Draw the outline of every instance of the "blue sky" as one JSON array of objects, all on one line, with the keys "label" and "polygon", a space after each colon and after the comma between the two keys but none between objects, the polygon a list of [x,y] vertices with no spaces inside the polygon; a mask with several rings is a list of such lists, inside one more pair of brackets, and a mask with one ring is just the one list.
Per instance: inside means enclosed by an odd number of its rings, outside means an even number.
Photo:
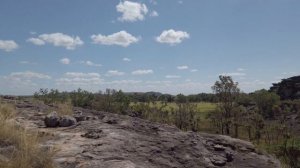
[{"label": "blue sky", "polygon": [[294,0],[156,0],[122,1],[118,0],[91,0],[87,1],[79,0],[66,1],[56,0],[28,0],[24,1],[10,0],[0,0],[0,94],[31,94],[41,88],[56,88],[60,90],[73,90],[79,87],[94,92],[108,88],[121,89],[125,91],[157,91],[174,94],[181,93],[187,94],[203,92],[211,92],[211,87],[221,74],[231,75],[239,84],[242,91],[249,92],[263,88],[269,88],[271,83],[290,76],[299,75],[300,49],[300,0]]}]

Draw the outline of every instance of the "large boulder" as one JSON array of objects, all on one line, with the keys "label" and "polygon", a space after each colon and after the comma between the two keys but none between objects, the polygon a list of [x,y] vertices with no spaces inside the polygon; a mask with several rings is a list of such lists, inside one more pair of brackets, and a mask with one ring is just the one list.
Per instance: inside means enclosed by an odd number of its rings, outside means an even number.
[{"label": "large boulder", "polygon": [[53,112],[52,112],[45,117],[44,122],[47,128],[48,127],[57,127],[59,124],[60,117],[58,115],[55,111]]},{"label": "large boulder", "polygon": [[76,124],[77,122],[75,118],[74,117],[65,115],[66,116],[62,116],[59,121],[59,127],[68,127]]}]

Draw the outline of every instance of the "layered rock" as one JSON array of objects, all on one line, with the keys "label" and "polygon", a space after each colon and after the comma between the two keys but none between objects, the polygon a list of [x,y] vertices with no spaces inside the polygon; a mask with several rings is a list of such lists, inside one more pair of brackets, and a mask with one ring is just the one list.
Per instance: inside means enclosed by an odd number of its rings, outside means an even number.
[{"label": "layered rock", "polygon": [[295,76],[290,78],[284,79],[280,82],[278,83],[274,83],[272,87],[271,86],[270,91],[272,91],[276,93],[280,96],[282,100],[293,99],[300,99],[300,76]]}]

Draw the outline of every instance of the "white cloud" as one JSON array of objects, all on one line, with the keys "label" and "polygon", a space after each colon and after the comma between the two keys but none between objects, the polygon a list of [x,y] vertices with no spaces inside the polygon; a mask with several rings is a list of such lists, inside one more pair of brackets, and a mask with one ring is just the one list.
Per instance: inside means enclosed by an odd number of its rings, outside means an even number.
[{"label": "white cloud", "polygon": [[153,70],[149,69],[147,70],[137,70],[132,72],[133,75],[140,75],[153,74]]},{"label": "white cloud", "polygon": [[158,84],[156,85],[163,84],[169,84],[173,82],[171,81],[147,81],[144,83],[149,84]]},{"label": "white cloud", "polygon": [[88,61],[81,61],[78,63],[83,64],[85,65],[88,66],[100,67],[103,65],[95,63],[91,61],[87,60]]},{"label": "white cloud", "polygon": [[177,69],[182,70],[188,69],[189,67],[185,65],[181,66],[177,66]]},{"label": "white cloud", "polygon": [[229,73],[223,73],[219,75],[226,76],[246,76],[246,74],[244,73],[236,72],[233,72]]},{"label": "white cloud", "polygon": [[150,0],[150,3],[154,5],[157,5],[157,1],[155,0]]},{"label": "white cloud", "polygon": [[17,43],[15,41],[11,40],[0,40],[0,49],[5,51],[8,52],[12,51],[18,48],[19,47]]},{"label": "white cloud", "polygon": [[114,80],[116,81],[107,82],[107,84],[137,84],[143,82],[140,80]]},{"label": "white cloud", "polygon": [[43,45],[47,43],[52,44],[55,46],[65,47],[66,49],[71,50],[72,50],[79,46],[83,45],[85,43],[77,36],[73,37],[62,33],[53,33],[51,34],[42,34],[37,37],[39,38],[31,38],[27,40],[27,41],[32,43],[36,45]]},{"label": "white cloud", "polygon": [[30,94],[32,95],[34,91],[38,91],[36,90],[41,86],[43,87],[46,81],[44,80],[48,80],[52,78],[48,75],[40,73],[29,71],[25,71],[23,72],[13,72],[6,76],[0,76],[0,87],[5,88],[4,91],[3,89],[4,94],[14,94],[18,95],[23,94]]},{"label": "white cloud", "polygon": [[155,17],[159,16],[158,12],[154,10],[154,12],[153,10],[150,14],[151,17]]},{"label": "white cloud", "polygon": [[175,75],[166,75],[165,77],[169,79],[172,79],[181,78],[181,76]]},{"label": "white cloud", "polygon": [[199,70],[197,69],[192,69],[191,72],[197,72]]},{"label": "white cloud", "polygon": [[45,45],[45,42],[42,40],[38,38],[30,38],[26,41],[29,42],[30,42],[34,44],[39,46],[44,45]]},{"label": "white cloud", "polygon": [[121,72],[117,70],[109,70],[106,74],[106,76],[121,76],[125,74],[124,72]]},{"label": "white cloud", "polygon": [[237,71],[241,72],[247,70],[243,68],[238,68]]},{"label": "white cloud", "polygon": [[73,72],[66,72],[63,77],[56,80],[56,84],[59,85],[68,85],[83,86],[94,85],[98,85],[102,83],[102,79],[100,78],[100,74],[96,73],[91,73]]},{"label": "white cloud", "polygon": [[126,47],[133,43],[137,43],[139,40],[140,39],[130,34],[123,30],[122,31],[115,33],[106,36],[101,34],[96,35],[92,35],[91,38],[95,44],[112,45],[118,45],[124,47]]},{"label": "white cloud", "polygon": [[118,18],[118,20],[123,21],[127,21],[132,22],[140,20],[144,20],[144,16],[148,13],[148,9],[146,5],[141,3],[128,1],[123,1],[125,2],[120,1],[120,2],[116,7],[117,11],[123,14],[122,15],[122,16]]},{"label": "white cloud", "polygon": [[27,64],[36,65],[38,63],[27,61],[21,61],[18,63],[23,64]]},{"label": "white cloud", "polygon": [[17,79],[17,78],[20,79],[34,79],[32,78],[41,79],[50,79],[52,78],[48,75],[40,73],[38,73],[30,71],[27,71],[23,72],[12,72],[9,76],[9,77]]},{"label": "white cloud", "polygon": [[65,76],[68,77],[72,77],[79,78],[83,77],[88,78],[95,78],[100,77],[100,74],[98,73],[88,73],[74,72],[69,72],[65,73]]},{"label": "white cloud", "polygon": [[184,39],[188,39],[190,36],[187,32],[181,31],[176,31],[172,29],[168,29],[170,30],[165,30],[162,32],[160,36],[156,37],[156,41],[160,43],[166,43],[172,45],[173,45],[181,43]]},{"label": "white cloud", "polygon": [[272,82],[267,82],[256,79],[256,80],[251,81],[247,81],[239,82],[240,88],[241,88],[245,91],[250,92],[248,91],[253,91],[259,89],[266,88],[270,87]]},{"label": "white cloud", "polygon": [[65,64],[65,65],[70,64],[70,59],[66,58],[62,58],[61,60],[60,58],[60,63]]},{"label": "white cloud", "polygon": [[125,57],[124,59],[123,57],[123,61],[128,62],[132,61],[131,60],[131,59]]},{"label": "white cloud", "polygon": [[91,61],[86,61],[83,63],[89,66],[101,67],[102,65],[101,64],[97,64]]}]

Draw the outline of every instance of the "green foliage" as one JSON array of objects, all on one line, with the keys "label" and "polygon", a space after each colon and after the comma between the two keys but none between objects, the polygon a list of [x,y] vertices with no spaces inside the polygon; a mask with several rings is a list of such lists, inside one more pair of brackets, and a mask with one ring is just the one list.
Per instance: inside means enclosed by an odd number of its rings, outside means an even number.
[{"label": "green foliage", "polygon": [[229,76],[219,76],[219,81],[215,82],[214,86],[212,86],[212,90],[215,92],[218,99],[219,104],[219,109],[217,112],[219,117],[221,117],[221,124],[217,124],[221,126],[222,135],[224,133],[228,135],[230,134],[230,128],[232,125],[232,120],[234,108],[236,108],[236,106],[235,102],[237,99],[240,91],[238,87],[238,83],[233,81],[233,79]]},{"label": "green foliage", "polygon": [[42,89],[42,87],[39,91],[34,93],[34,98],[35,98],[42,101],[46,104],[61,103],[67,102],[69,98],[69,95],[67,93],[63,92],[62,93],[60,92],[56,89],[51,89],[50,91],[47,89]]},{"label": "green foliage", "polygon": [[272,92],[268,92],[267,90],[261,89],[263,90],[256,91],[251,95],[253,100],[256,104],[258,108],[260,114],[265,118],[274,118],[274,113],[273,108],[277,105],[279,105],[280,101],[280,97],[276,94]]},{"label": "green foliage", "polygon": [[120,90],[118,91],[110,89],[106,89],[105,93],[100,92],[96,94],[95,95],[93,101],[92,99],[92,103],[91,108],[102,111],[104,111],[122,114],[127,114],[129,108],[130,102],[130,98]]},{"label": "green foliage", "polygon": [[187,97],[186,96],[182,94],[178,94],[175,99],[175,102],[178,103],[187,103],[188,101]]},{"label": "green foliage", "polygon": [[91,105],[91,101],[95,98],[94,97],[93,93],[83,90],[79,88],[75,91],[73,91],[70,93],[69,94],[70,100],[71,98],[71,104],[72,102],[73,106],[83,107],[87,107]]}]

